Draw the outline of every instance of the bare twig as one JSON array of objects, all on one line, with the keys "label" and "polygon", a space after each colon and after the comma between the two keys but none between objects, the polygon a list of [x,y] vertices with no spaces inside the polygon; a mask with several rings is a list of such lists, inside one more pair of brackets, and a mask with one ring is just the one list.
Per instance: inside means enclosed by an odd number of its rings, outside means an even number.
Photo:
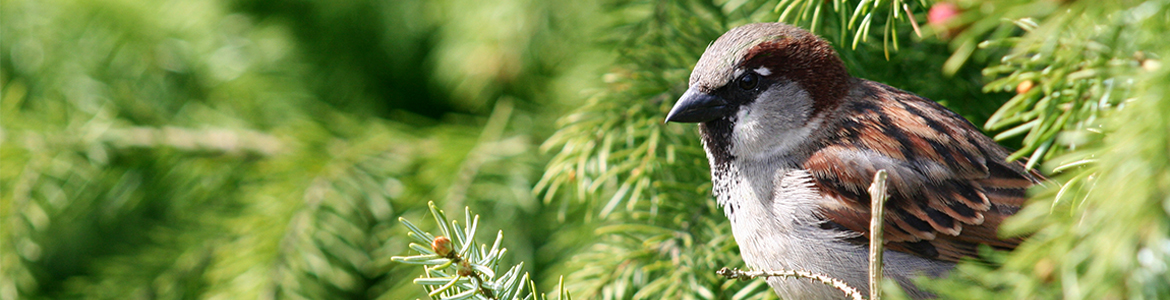
[{"label": "bare twig", "polygon": [[167,126],[161,128],[137,126],[133,127],[108,129],[100,138],[116,147],[123,148],[142,147],[147,148],[167,146],[186,151],[215,151],[229,153],[248,153],[266,156],[274,155],[287,149],[279,138],[262,132],[249,130],[217,129],[199,129]]},{"label": "bare twig", "polygon": [[842,291],[847,296],[854,300],[863,300],[864,297],[862,293],[841,280],[824,275],[801,270],[785,270],[775,271],[771,270],[759,271],[743,271],[736,269],[730,269],[725,267],[715,272],[719,275],[729,279],[735,279],[746,280],[758,277],[779,277],[806,278],[818,281]]},{"label": "bare twig", "polygon": [[883,228],[884,204],[888,197],[887,190],[887,173],[884,169],[877,172],[869,189],[871,197],[871,209],[869,261],[869,282],[870,292],[869,299],[876,300],[880,299],[883,274],[882,270],[883,266]]}]

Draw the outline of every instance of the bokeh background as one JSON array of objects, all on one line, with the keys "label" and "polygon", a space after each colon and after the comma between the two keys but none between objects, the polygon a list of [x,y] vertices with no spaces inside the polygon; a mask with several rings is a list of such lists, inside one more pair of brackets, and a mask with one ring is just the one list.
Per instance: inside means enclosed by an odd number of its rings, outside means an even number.
[{"label": "bokeh background", "polygon": [[0,11],[0,299],[428,299],[425,289],[412,283],[423,268],[391,261],[391,256],[413,255],[401,217],[430,230],[428,201],[460,220],[466,207],[480,216],[480,233],[487,242],[499,231],[508,250],[503,267],[522,263],[540,289],[553,293],[559,281],[577,299],[775,299],[762,282],[727,281],[715,276],[714,269],[743,266],[725,220],[711,199],[707,165],[693,126],[661,123],[665,112],[685,87],[690,68],[709,42],[731,27],[751,22],[784,20],[815,31],[837,46],[853,75],[879,81],[940,101],[978,125],[1055,178],[1010,230],[1034,238],[1014,254],[987,252],[986,263],[965,264],[954,278],[926,283],[948,298],[1164,299],[1170,296],[1170,136],[1169,76],[1160,59],[1169,53],[1170,1],[1086,1],[602,0],[289,0],[5,0]]},{"label": "bokeh background", "polygon": [[512,258],[531,260],[553,226],[531,191],[548,157],[536,149],[556,128],[550,125],[592,86],[611,57],[595,39],[600,27],[599,3],[570,1],[87,1],[16,1],[2,3],[3,69],[3,275],[0,298],[215,298],[413,298],[426,295],[409,281],[421,271],[390,265],[389,256],[407,254],[398,217],[418,218],[429,200],[460,213],[465,205],[490,214],[490,226],[507,231]]}]

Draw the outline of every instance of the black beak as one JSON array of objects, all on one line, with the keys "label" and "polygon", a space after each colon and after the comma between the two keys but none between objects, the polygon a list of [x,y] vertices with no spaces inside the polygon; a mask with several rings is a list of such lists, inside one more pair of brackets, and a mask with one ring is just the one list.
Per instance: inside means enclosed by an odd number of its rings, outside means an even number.
[{"label": "black beak", "polygon": [[689,88],[681,97],[668,114],[665,120],[669,122],[699,123],[714,120],[727,115],[733,112],[733,107],[728,102],[721,98],[716,96],[700,92],[693,88]]}]

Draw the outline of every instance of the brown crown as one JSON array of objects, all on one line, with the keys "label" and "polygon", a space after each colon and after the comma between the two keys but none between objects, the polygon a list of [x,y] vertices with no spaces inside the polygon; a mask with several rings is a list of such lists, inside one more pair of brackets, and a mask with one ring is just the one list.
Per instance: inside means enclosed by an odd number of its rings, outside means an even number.
[{"label": "brown crown", "polygon": [[833,48],[825,41],[803,29],[783,23],[756,23],[738,27],[726,33],[709,46],[691,76],[691,86],[706,92],[724,85],[731,81],[735,70],[741,68],[753,70],[763,66],[772,71],[768,77],[785,79],[797,82],[814,100],[814,114],[836,106],[848,92],[851,79],[844,65]]}]

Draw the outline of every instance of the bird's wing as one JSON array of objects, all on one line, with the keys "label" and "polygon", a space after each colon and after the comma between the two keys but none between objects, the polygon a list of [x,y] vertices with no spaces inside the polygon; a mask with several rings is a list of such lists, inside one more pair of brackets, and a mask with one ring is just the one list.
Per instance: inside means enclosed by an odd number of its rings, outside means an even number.
[{"label": "bird's wing", "polygon": [[877,169],[887,169],[889,196],[886,208],[884,236],[888,248],[930,258],[953,261],[975,254],[979,243],[1005,249],[1012,249],[1022,240],[1018,238],[1000,238],[996,231],[1005,218],[1017,212],[1026,198],[1025,190],[1043,179],[1037,172],[1026,170],[1021,162],[1005,162],[1008,151],[983,134],[962,117],[927,99],[879,83],[860,81],[862,85],[856,92],[865,99],[844,104],[837,112],[842,122],[802,165],[812,174],[816,187],[829,196],[821,211],[828,226],[859,233],[867,239],[870,216],[868,188]]}]

